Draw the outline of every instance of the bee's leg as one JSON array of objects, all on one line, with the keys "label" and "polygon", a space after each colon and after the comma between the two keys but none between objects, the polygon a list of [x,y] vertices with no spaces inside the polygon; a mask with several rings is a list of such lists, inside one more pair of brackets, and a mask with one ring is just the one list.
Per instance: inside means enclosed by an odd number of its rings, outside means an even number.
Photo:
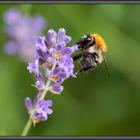
[{"label": "bee's leg", "polygon": [[87,66],[87,67],[80,69],[77,71],[75,73],[76,76],[83,72],[89,71],[91,69],[96,68],[92,66]]},{"label": "bee's leg", "polygon": [[86,57],[91,57],[93,55],[86,51],[82,51],[80,52],[77,54],[76,54],[73,56],[72,57],[74,61],[81,57],[81,56]]},{"label": "bee's leg", "polygon": [[82,56],[82,52],[80,52],[80,53],[75,55],[75,56],[72,57],[74,61],[81,57]]}]

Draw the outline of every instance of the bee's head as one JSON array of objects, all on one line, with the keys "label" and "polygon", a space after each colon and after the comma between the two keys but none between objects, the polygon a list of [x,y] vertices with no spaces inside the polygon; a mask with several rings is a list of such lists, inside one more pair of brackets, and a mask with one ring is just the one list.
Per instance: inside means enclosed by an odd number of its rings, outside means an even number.
[{"label": "bee's head", "polygon": [[78,40],[76,44],[78,45],[78,48],[86,49],[95,44],[95,39],[89,35],[85,35],[80,39]]},{"label": "bee's head", "polygon": [[91,37],[90,35],[86,35],[85,41],[86,39],[88,46],[88,47],[93,46],[95,43],[95,38]]}]

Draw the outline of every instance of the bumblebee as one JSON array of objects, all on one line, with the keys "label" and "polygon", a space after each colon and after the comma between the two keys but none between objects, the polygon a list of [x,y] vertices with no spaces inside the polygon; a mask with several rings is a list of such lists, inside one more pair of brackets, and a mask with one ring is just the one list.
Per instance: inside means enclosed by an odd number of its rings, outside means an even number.
[{"label": "bumblebee", "polygon": [[78,53],[73,56],[73,60],[75,61],[80,58],[79,65],[79,70],[74,74],[77,75],[81,73],[81,72],[85,72],[96,68],[97,66],[103,62],[104,62],[107,72],[108,76],[110,73],[107,65],[107,61],[105,55],[104,57],[104,53],[107,51],[107,47],[105,42],[102,37],[98,34],[88,34],[86,35],[85,35],[75,43],[78,47]]}]

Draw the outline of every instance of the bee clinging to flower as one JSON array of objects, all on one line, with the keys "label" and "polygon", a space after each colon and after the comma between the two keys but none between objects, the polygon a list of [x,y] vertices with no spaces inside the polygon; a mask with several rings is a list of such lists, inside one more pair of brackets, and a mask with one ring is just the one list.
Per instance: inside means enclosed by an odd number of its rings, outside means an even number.
[{"label": "bee clinging to flower", "polygon": [[79,70],[74,74],[78,75],[79,73],[88,71],[94,69],[100,64],[103,62],[104,62],[108,75],[109,75],[109,70],[107,65],[107,61],[105,56],[104,53],[107,52],[107,47],[105,42],[103,38],[98,34],[87,34],[89,35],[85,35],[80,39],[76,42],[76,44],[78,47],[77,55],[76,53],[73,57],[73,59],[74,61],[80,58],[79,65]]}]

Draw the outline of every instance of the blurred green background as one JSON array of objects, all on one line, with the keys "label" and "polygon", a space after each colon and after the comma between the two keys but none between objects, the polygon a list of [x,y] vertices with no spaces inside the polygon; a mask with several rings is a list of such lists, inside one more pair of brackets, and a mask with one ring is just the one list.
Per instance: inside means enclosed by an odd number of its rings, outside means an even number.
[{"label": "blurred green background", "polygon": [[[54,104],[53,108],[54,112],[46,122],[39,123],[34,127],[32,127],[29,133],[30,136],[140,136],[140,15],[140,5],[130,4],[41,4],[33,4],[31,10],[30,8],[31,15],[38,14],[44,16],[48,23],[43,35],[46,35],[49,28],[57,30],[61,27],[63,27],[67,30],[67,34],[73,37],[71,45],[80,38],[83,34],[92,33],[98,33],[103,36],[108,47],[108,51],[106,54],[108,61],[109,68],[111,72],[111,76],[107,77],[104,65],[99,66],[97,69],[87,74],[82,74],[76,79],[71,78],[66,80],[63,84],[65,88],[61,95],[52,95],[50,92],[47,97],[53,100]],[[0,31],[1,35],[0,44],[0,109],[0,136],[16,136],[20,134],[28,118],[28,114],[24,105],[24,98],[29,95],[32,99],[35,97],[37,90],[31,86],[35,81],[34,77],[26,69],[27,64],[23,62],[16,56],[10,56],[4,53],[4,46],[7,40],[4,31],[5,25],[2,16],[8,9],[14,7],[21,10],[21,5],[0,5]]]}]

